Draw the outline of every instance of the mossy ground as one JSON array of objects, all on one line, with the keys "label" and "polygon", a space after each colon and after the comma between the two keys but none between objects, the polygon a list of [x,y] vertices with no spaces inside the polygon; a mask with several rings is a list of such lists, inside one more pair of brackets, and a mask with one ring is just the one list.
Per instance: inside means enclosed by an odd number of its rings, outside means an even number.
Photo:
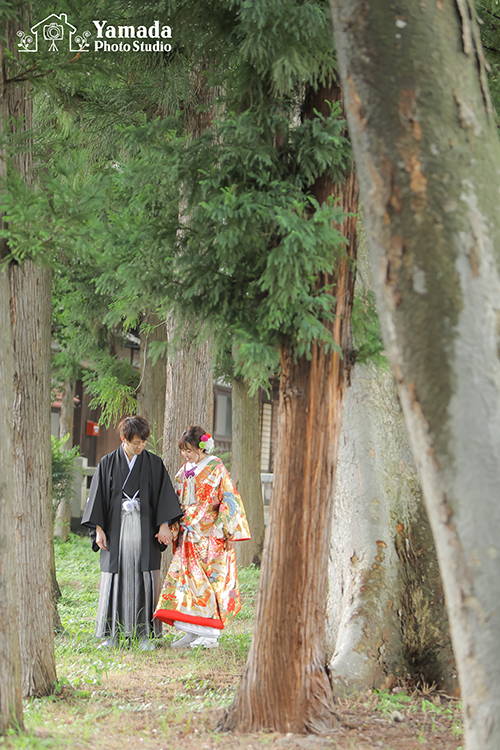
[{"label": "mossy ground", "polygon": [[151,653],[139,651],[134,645],[110,652],[100,649],[93,633],[99,582],[98,558],[91,550],[87,540],[72,536],[67,544],[56,543],[58,579],[62,593],[59,609],[65,632],[55,637],[58,683],[53,696],[26,702],[24,708],[25,731],[0,738],[0,750],[63,750],[70,748],[85,750],[233,750],[320,748],[340,750],[421,750],[456,750],[463,745],[458,702],[438,693],[407,695],[403,692],[367,692],[337,700],[336,709],[340,717],[339,727],[328,736],[302,736],[259,733],[243,735],[217,733],[217,722],[234,696],[250,647],[258,574],[254,567],[240,571],[243,604],[242,613],[224,630],[219,650],[173,652],[169,645],[176,635],[169,630],[158,648]]}]

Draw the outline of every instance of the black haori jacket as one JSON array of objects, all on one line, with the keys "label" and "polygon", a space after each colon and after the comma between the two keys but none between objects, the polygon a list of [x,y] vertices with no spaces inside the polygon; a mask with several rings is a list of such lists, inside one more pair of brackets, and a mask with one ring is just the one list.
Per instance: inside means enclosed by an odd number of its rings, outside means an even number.
[{"label": "black haori jacket", "polygon": [[[161,545],[155,537],[161,524],[165,522],[171,524],[180,519],[183,514],[169,476],[161,459],[144,449],[136,461],[124,491],[132,497],[136,489],[139,489],[141,524],[141,571],[156,570],[160,568],[162,551],[166,545]],[[108,550],[100,550],[100,565],[103,572],[118,573],[122,496],[123,483],[129,474],[128,465],[122,447],[102,458],[93,477],[89,496],[82,520],[82,525],[89,528],[94,552],[99,550],[95,541],[95,529],[98,524],[106,534]]]}]

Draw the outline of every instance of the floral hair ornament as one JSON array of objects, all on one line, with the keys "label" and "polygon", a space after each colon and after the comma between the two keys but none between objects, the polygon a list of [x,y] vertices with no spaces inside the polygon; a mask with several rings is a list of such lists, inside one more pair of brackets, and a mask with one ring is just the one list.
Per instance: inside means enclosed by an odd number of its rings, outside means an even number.
[{"label": "floral hair ornament", "polygon": [[214,441],[211,435],[205,432],[201,437],[199,444],[199,448],[204,451],[208,454],[211,454],[214,448]]}]

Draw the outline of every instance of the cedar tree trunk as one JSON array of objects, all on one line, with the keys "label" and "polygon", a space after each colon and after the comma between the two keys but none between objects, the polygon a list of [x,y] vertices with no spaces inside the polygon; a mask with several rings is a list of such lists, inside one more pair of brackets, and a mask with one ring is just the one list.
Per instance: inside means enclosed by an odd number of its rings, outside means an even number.
[{"label": "cedar tree trunk", "polygon": [[235,544],[237,565],[244,567],[253,563],[259,566],[261,562],[265,531],[263,498],[260,477],[260,402],[258,393],[254,396],[249,396],[247,386],[244,381],[235,378],[232,382],[232,440],[231,475],[242,498],[253,539]]},{"label": "cedar tree trunk", "polygon": [[[183,339],[180,345],[168,356],[163,449],[163,459],[170,476],[173,477],[179,469],[183,461],[178,446],[178,440],[182,432],[190,425],[199,425],[212,433],[213,411],[213,363],[211,346],[209,342],[199,345]],[[175,322],[169,321],[169,340],[173,335]]]},{"label": "cedar tree trunk", "polygon": [[[345,354],[342,359],[336,351],[325,352],[324,347],[313,346],[311,359],[294,358],[292,351],[283,345],[281,353],[279,436],[273,493],[265,542],[253,640],[245,670],[234,702],[222,723],[223,728],[251,731],[265,728],[281,732],[304,733],[329,731],[337,722],[333,704],[333,694],[327,670],[325,634],[328,560],[335,472],[342,415],[342,406],[349,366],[350,318],[354,280],[352,260],[345,258],[335,261],[332,254],[332,274],[320,281],[334,284],[337,316],[332,326],[335,339]],[[314,193],[320,203],[331,195],[340,196],[341,204],[350,211],[358,209],[357,182],[351,173],[341,188],[322,178],[314,185]],[[334,87],[325,87],[308,99],[306,117],[315,110],[328,111],[326,102],[338,99],[340,92]],[[356,217],[351,217],[340,227],[346,237],[348,254],[355,258],[356,242]]]},{"label": "cedar tree trunk", "polygon": [[497,750],[500,745],[500,610],[497,585],[500,578],[499,505],[500,469],[500,296],[498,203],[500,188],[500,147],[486,82],[485,65],[471,1],[449,0],[423,4],[404,0],[396,6],[386,3],[362,3],[352,0],[331,0],[336,45],[346,100],[346,108],[359,178],[380,317],[388,355],[395,373],[409,434],[421,476],[423,490],[442,575],[463,702],[466,750]]},{"label": "cedar tree trunk", "polygon": [[141,332],[140,339],[141,343],[140,356],[140,362],[141,380],[137,396],[138,400],[138,413],[148,421],[151,430],[151,434],[148,443],[148,449],[161,455],[161,445],[163,438],[165,407],[165,397],[166,371],[167,361],[166,356],[159,357],[153,365],[153,360],[149,355],[151,342],[167,342],[167,328],[165,323],[156,313],[149,313],[142,322],[147,325],[147,329]]},{"label": "cedar tree trunk", "polygon": [[51,570],[54,564],[54,552],[52,535],[51,461],[50,438],[50,335],[51,311],[50,272],[36,267],[30,260],[22,266],[10,266],[10,283],[14,360],[14,492],[17,571],[19,598],[19,630],[22,666],[22,683],[24,696],[41,696],[50,694],[56,677],[54,655],[52,584]]},{"label": "cedar tree trunk", "polygon": [[[22,692],[26,696],[42,696],[50,693],[56,677],[54,653],[51,571],[54,565],[52,528],[50,417],[50,388],[51,284],[50,271],[37,268],[31,261],[26,261],[22,267],[11,262],[9,269],[13,362],[13,385],[14,516],[18,599],[18,627],[21,661]],[[7,108],[12,117],[23,118],[20,127],[29,131],[32,126],[32,101],[25,89],[11,84],[7,88]],[[32,144],[27,140],[25,150],[14,158],[14,167],[28,184],[32,181]],[[16,39],[13,33],[9,50],[16,51]],[[29,19],[24,16],[22,26],[29,27]]]},{"label": "cedar tree trunk", "polygon": [[[181,334],[181,340],[175,348],[169,349],[168,356],[162,457],[172,481],[183,461],[178,445],[179,436],[189,425],[200,425],[211,433],[213,420],[213,360],[210,342],[199,345],[195,342],[190,342]],[[162,556],[162,575],[166,576],[171,557],[171,548],[169,547]],[[170,318],[167,325],[169,343],[174,339],[177,323]]]},{"label": "cedar tree trunk", "polygon": [[[5,734],[9,728],[23,727],[20,656],[19,647],[16,573],[14,537],[13,433],[12,416],[13,390],[13,366],[10,312],[10,295],[8,271],[4,269],[0,274],[0,462],[2,468],[0,474],[0,679],[0,734]],[[0,39],[0,140],[10,117],[6,80],[5,49]],[[7,46],[14,45],[16,26],[10,23],[6,30]],[[0,150],[0,181],[6,177],[6,150]],[[8,251],[4,241],[0,239],[0,260]]]},{"label": "cedar tree trunk", "polygon": [[[23,726],[22,708],[20,660],[18,630],[18,591],[16,583],[16,572],[14,542],[14,518],[12,420],[12,347],[9,302],[9,283],[7,271],[0,271],[0,349],[2,353],[0,361],[0,461],[2,468],[0,475],[0,568],[2,572],[0,578],[0,734],[5,734],[9,727]],[[0,65],[0,77],[2,69]]]}]

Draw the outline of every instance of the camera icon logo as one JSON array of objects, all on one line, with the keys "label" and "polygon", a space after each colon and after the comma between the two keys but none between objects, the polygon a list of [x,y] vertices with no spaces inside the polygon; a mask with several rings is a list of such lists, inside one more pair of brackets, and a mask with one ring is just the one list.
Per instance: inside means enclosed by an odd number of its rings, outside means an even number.
[{"label": "camera icon logo", "polygon": [[56,41],[61,41],[64,37],[64,29],[62,25],[53,22],[43,26],[43,36],[46,41],[50,41],[51,45],[48,51],[58,51]]},{"label": "camera icon logo", "polygon": [[20,52],[33,53],[38,52],[39,39],[45,42],[44,48],[48,46],[48,51],[53,52],[59,52],[57,44],[64,40],[65,46],[71,53],[77,53],[88,52],[90,45],[89,40],[91,33],[87,30],[80,34],[74,25],[69,22],[65,13],[58,14],[53,13],[33,26],[27,34],[21,29],[15,33],[20,38],[17,45]]}]

